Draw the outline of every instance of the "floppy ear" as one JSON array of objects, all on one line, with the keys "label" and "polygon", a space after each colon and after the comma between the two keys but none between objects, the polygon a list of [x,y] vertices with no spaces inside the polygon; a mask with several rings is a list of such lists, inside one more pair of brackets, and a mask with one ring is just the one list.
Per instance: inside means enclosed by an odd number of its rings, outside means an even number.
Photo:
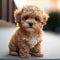
[{"label": "floppy ear", "polygon": [[17,9],[14,11],[14,15],[15,21],[16,23],[20,23],[21,19],[21,11],[23,10],[19,9]]},{"label": "floppy ear", "polygon": [[43,26],[46,25],[47,21],[48,21],[49,15],[47,13],[43,12]]}]

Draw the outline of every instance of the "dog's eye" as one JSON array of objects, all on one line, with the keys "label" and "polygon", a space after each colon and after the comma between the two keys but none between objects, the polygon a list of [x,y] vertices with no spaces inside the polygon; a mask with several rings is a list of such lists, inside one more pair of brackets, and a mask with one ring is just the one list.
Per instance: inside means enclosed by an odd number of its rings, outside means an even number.
[{"label": "dog's eye", "polygon": [[40,21],[39,20],[36,16],[35,19],[36,21]]},{"label": "dog's eye", "polygon": [[27,20],[28,18],[28,16],[26,16],[25,15],[24,20]]}]

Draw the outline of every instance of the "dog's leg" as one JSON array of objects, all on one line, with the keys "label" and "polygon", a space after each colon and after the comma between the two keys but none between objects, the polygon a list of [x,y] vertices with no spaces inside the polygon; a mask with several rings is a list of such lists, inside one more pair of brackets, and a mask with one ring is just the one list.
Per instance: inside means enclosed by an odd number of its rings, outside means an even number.
[{"label": "dog's leg", "polygon": [[17,53],[18,48],[16,47],[14,43],[10,42],[9,45],[9,54],[14,56],[18,55],[18,51]]},{"label": "dog's leg", "polygon": [[26,44],[23,40],[23,42],[20,42],[19,45],[20,46],[19,49],[19,56],[23,58],[30,57],[31,55],[29,53],[30,50],[28,44],[27,46],[27,42]]},{"label": "dog's leg", "polygon": [[41,50],[41,40],[40,42],[36,44],[34,48],[31,49],[31,55],[39,57],[43,57],[43,54]]}]

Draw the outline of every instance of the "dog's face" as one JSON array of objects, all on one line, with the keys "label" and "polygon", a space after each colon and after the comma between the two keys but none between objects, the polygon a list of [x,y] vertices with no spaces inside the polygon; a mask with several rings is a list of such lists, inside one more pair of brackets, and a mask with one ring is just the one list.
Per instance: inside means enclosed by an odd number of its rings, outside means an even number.
[{"label": "dog's face", "polygon": [[37,7],[33,6],[27,6],[25,7],[24,7],[21,9],[16,10],[14,14],[16,22],[20,24],[18,25],[23,29],[30,32],[36,32],[43,28],[44,24],[45,25],[48,18],[48,15],[44,14],[46,15],[43,14],[43,10],[41,10]]}]

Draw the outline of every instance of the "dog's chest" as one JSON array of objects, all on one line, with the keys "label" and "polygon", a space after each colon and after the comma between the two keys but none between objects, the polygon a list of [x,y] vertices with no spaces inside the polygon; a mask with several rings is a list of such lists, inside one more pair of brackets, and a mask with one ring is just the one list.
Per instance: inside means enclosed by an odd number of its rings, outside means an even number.
[{"label": "dog's chest", "polygon": [[30,48],[33,48],[38,42],[37,36],[32,36],[32,38],[27,42],[30,44]]}]

